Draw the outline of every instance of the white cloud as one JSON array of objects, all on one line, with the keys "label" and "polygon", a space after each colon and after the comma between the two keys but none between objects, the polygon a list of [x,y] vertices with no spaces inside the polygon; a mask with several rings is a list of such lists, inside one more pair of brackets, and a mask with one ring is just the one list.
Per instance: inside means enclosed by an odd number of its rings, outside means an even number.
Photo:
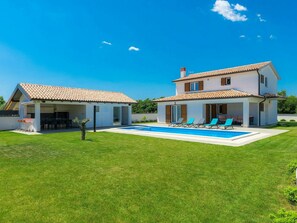
[{"label": "white cloud", "polygon": [[112,45],[112,43],[107,41],[102,41],[102,44],[107,45]]},{"label": "white cloud", "polygon": [[262,18],[262,15],[261,14],[257,14],[257,16],[260,22],[266,22],[266,20]]},{"label": "white cloud", "polygon": [[247,11],[247,8],[237,3],[234,7],[235,10],[240,11]]},{"label": "white cloud", "polygon": [[260,39],[263,37],[261,35],[257,35],[257,38]]},{"label": "white cloud", "polygon": [[238,36],[241,38],[247,38],[245,37],[247,36],[243,35]]},{"label": "white cloud", "polygon": [[243,6],[238,4],[234,5],[230,5],[230,3],[226,0],[216,0],[216,1],[212,9],[213,12],[216,12],[224,17],[224,18],[233,22],[243,21],[247,21],[247,16],[245,15],[240,14],[239,11],[246,11],[247,9],[247,8]]},{"label": "white cloud", "polygon": [[131,46],[127,49],[130,51],[139,51],[140,49],[134,46]]}]

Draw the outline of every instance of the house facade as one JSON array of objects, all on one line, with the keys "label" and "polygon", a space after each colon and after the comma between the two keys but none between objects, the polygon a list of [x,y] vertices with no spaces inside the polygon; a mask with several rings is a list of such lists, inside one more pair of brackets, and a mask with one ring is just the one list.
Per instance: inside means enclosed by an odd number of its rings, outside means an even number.
[{"label": "house facade", "polygon": [[182,117],[185,121],[189,118],[195,118],[196,121],[204,118],[208,124],[212,118],[218,118],[222,123],[228,118],[233,118],[234,122],[245,127],[252,126],[258,126],[271,125],[277,123],[277,84],[280,78],[276,70],[271,62],[263,62],[261,63],[253,64],[242,66],[187,75],[186,68],[181,68],[180,77],[173,81],[176,86],[176,92],[175,96],[163,98],[156,100],[158,104],[158,123],[168,123],[176,121]]},{"label": "house facade", "polygon": [[113,92],[85,89],[49,86],[34,84],[24,84],[22,83],[17,85],[10,98],[6,104],[4,110],[15,110],[19,111],[20,121],[20,128],[25,130],[38,132],[38,131],[73,127],[72,119],[77,118],[82,119],[87,118],[91,120],[87,124],[87,128],[93,128],[111,126],[129,125],[133,122],[131,117],[132,111],[131,105],[137,102],[124,94],[119,92]]}]

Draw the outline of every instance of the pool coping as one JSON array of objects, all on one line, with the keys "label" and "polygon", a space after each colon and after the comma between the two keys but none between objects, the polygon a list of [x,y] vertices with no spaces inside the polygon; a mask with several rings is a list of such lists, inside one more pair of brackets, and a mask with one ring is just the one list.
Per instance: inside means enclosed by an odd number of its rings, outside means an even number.
[{"label": "pool coping", "polygon": [[[103,131],[117,133],[145,136],[150,137],[167,139],[194,142],[221,145],[237,147],[249,144],[253,142],[273,136],[287,132],[289,130],[277,130],[273,129],[255,128],[244,128],[240,127],[233,130],[220,130],[222,131],[231,131],[250,132],[250,134],[247,134],[230,138],[225,138],[206,136],[189,135],[173,133],[154,132],[134,130],[124,130],[125,127],[120,127],[116,128],[104,129],[99,129],[98,132]],[[146,125],[136,125],[139,126],[146,126],[165,127],[169,127],[162,125],[157,125],[153,124],[153,125],[148,124]],[[211,130],[218,130],[220,129],[208,129]],[[188,128],[191,129],[197,129],[195,128]],[[175,126],[171,128],[176,128]]]}]

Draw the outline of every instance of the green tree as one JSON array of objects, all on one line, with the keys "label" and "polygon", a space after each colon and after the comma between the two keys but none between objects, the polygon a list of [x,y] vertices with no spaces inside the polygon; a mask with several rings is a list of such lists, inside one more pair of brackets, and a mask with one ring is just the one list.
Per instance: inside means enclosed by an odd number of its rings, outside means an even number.
[{"label": "green tree", "polygon": [[5,104],[5,100],[4,100],[3,96],[0,96],[0,110],[2,110]]},{"label": "green tree", "polygon": [[278,93],[280,96],[287,97],[283,100],[280,100],[278,103],[278,113],[289,114],[295,114],[297,111],[297,97],[292,95],[291,96],[287,96],[287,94],[285,90],[282,91]]},{"label": "green tree", "polygon": [[87,122],[91,121],[88,119],[79,120],[77,117],[73,120],[73,123],[77,124],[79,127],[81,131],[81,140],[85,140],[86,132],[86,126]]},{"label": "green tree", "polygon": [[144,100],[137,100],[137,104],[133,104],[132,107],[132,112],[135,113],[157,113],[157,103],[153,101],[155,99],[150,99],[148,98]]}]

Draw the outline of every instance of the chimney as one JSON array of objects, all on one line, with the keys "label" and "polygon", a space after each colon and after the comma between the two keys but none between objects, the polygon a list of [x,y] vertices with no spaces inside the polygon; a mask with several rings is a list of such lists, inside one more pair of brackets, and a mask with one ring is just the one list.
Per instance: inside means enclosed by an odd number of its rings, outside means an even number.
[{"label": "chimney", "polygon": [[180,70],[180,76],[181,78],[186,77],[186,68],[184,67],[183,66]]}]

